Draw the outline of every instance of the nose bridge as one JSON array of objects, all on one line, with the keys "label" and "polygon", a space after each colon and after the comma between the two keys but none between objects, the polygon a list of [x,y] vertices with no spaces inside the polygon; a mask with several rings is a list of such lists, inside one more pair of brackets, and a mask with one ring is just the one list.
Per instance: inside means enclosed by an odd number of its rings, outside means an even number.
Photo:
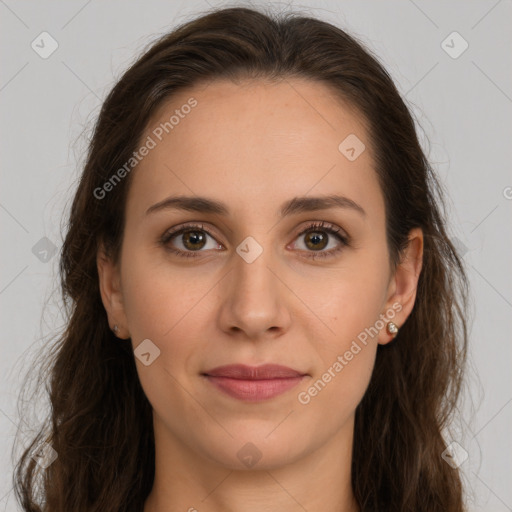
[{"label": "nose bridge", "polygon": [[280,284],[274,273],[269,269],[277,266],[272,263],[276,259],[268,241],[270,237],[266,237],[268,248],[252,237],[247,237],[237,246],[232,263],[231,277],[225,291],[227,295],[223,297],[221,315],[222,329],[227,330],[236,327],[251,337],[256,337],[271,328],[284,327],[288,317]]},{"label": "nose bridge", "polygon": [[268,267],[272,267],[272,260],[276,259],[272,252],[268,236],[265,240],[265,247],[261,244],[253,237],[249,236],[242,241],[236,248],[237,257],[233,261],[234,266],[233,287],[232,293],[238,297],[239,301],[242,299],[246,302],[256,299],[265,303],[272,302],[278,300],[275,296],[277,291],[272,274]]}]

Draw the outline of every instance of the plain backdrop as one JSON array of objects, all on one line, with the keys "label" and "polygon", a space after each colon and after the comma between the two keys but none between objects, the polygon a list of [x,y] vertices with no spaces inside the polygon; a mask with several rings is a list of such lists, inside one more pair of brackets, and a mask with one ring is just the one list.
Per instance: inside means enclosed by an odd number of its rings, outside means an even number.
[{"label": "plain backdrop", "polygon": [[[470,374],[464,404],[465,416],[460,433],[453,438],[470,454],[461,466],[471,494],[471,511],[512,511],[512,452],[511,448],[512,404],[512,349],[511,222],[512,200],[511,151],[512,75],[511,71],[512,7],[510,0],[490,1],[312,1],[308,2],[266,2],[279,10],[293,9],[331,22],[363,40],[388,70],[413,113],[424,149],[449,193],[450,233],[466,262],[472,290]],[[33,425],[20,425],[16,402],[24,372],[38,349],[63,325],[59,310],[58,254],[62,243],[61,231],[77,182],[90,128],[108,91],[130,63],[154,38],[214,6],[252,4],[198,1],[26,1],[0,0],[1,43],[0,91],[1,119],[1,164],[0,214],[2,258],[0,268],[1,340],[0,375],[0,511],[18,511],[12,490],[12,443],[18,427],[27,432]],[[52,54],[43,58],[40,54],[51,50],[53,45],[58,45]],[[36,403],[26,404],[40,417]]]}]

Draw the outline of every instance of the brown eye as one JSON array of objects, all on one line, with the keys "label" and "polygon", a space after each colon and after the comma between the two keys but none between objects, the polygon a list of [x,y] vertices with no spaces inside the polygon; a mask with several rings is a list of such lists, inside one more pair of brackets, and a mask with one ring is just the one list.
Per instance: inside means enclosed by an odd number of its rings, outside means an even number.
[{"label": "brown eye", "polygon": [[307,247],[313,250],[320,250],[325,248],[328,242],[328,236],[321,232],[317,231],[314,231],[306,233],[305,238],[305,243]]},{"label": "brown eye", "polygon": [[[202,225],[192,225],[182,226],[181,229],[175,229],[168,232],[161,238],[160,243],[168,250],[174,254],[185,257],[193,257],[198,256],[207,249],[218,249],[222,247],[213,237]],[[210,246],[207,246],[209,242]]]},{"label": "brown eye", "polygon": [[[298,239],[304,239],[303,246],[295,247],[304,252],[306,257],[314,259],[317,258],[324,258],[333,256],[349,245],[350,238],[339,228],[333,225],[322,222],[311,225],[299,235]],[[333,247],[328,250],[323,250],[332,243]],[[337,239],[338,244],[335,243]]]},{"label": "brown eye", "polygon": [[206,237],[204,232],[198,231],[182,231],[182,242],[184,246],[187,250],[197,250],[203,248],[206,242]]}]

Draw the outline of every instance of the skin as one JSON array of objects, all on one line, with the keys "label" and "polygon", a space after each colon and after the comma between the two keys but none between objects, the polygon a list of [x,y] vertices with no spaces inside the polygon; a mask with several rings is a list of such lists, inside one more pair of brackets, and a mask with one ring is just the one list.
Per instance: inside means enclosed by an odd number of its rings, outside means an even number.
[{"label": "skin", "polygon": [[[160,355],[148,367],[135,358],[140,382],[153,408],[156,454],[156,475],[153,489],[145,504],[144,512],[183,511],[358,511],[351,489],[350,471],[355,410],[367,388],[373,370],[377,346],[394,340],[384,327],[355,355],[307,405],[298,402],[298,393],[308,390],[351,345],[358,335],[398,303],[401,307],[392,320],[401,327],[413,308],[422,261],[423,241],[422,231],[413,229],[403,263],[391,273],[385,234],[384,199],[376,177],[363,117],[338,99],[326,85],[296,78],[275,83],[218,81],[184,90],[159,107],[141,141],[193,96],[199,103],[135,168],[126,206],[126,221],[120,264],[114,265],[100,248],[98,259],[101,295],[111,325],[119,325],[118,337],[131,341],[134,349],[147,338],[160,349]],[[269,361],[309,373],[298,386],[281,395],[259,403],[244,402],[221,393],[199,374],[220,365],[238,363],[258,366]],[[158,241],[169,229],[187,222],[200,222],[210,234],[194,259],[171,254]],[[281,219],[278,214],[282,203],[296,196],[336,194],[351,198],[367,212],[365,217],[353,210],[336,208],[296,214]],[[172,210],[145,215],[147,209],[172,194],[204,196],[226,203],[232,213],[228,216]],[[314,249],[303,232],[315,221],[331,223],[350,235],[353,244],[327,258],[312,260],[306,255],[339,247],[341,242],[327,231],[328,245]],[[366,144],[366,150],[352,163],[338,150],[338,144],[353,132]],[[250,235],[264,250],[250,265],[235,250]],[[249,468],[236,455],[249,441],[258,449],[262,459]],[[192,253],[194,246],[181,233],[167,245]]]}]

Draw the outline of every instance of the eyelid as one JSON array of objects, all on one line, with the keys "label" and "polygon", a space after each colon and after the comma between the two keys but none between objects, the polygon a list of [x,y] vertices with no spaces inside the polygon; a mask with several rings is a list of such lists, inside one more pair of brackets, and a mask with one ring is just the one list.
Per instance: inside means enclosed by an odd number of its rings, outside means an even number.
[{"label": "eyelid", "polygon": [[166,230],[161,239],[169,239],[183,231],[193,230],[196,229],[199,231],[203,231],[213,238],[221,238],[217,233],[216,229],[207,223],[200,221],[188,221],[190,222],[185,222]]},{"label": "eyelid", "polygon": [[[340,227],[335,224],[325,221],[305,221],[300,228],[297,228],[294,237],[299,236],[311,231],[318,230],[324,230],[331,233],[331,234],[339,236],[339,238],[348,243],[350,240],[350,236]],[[304,228],[303,224],[307,224]]]}]

